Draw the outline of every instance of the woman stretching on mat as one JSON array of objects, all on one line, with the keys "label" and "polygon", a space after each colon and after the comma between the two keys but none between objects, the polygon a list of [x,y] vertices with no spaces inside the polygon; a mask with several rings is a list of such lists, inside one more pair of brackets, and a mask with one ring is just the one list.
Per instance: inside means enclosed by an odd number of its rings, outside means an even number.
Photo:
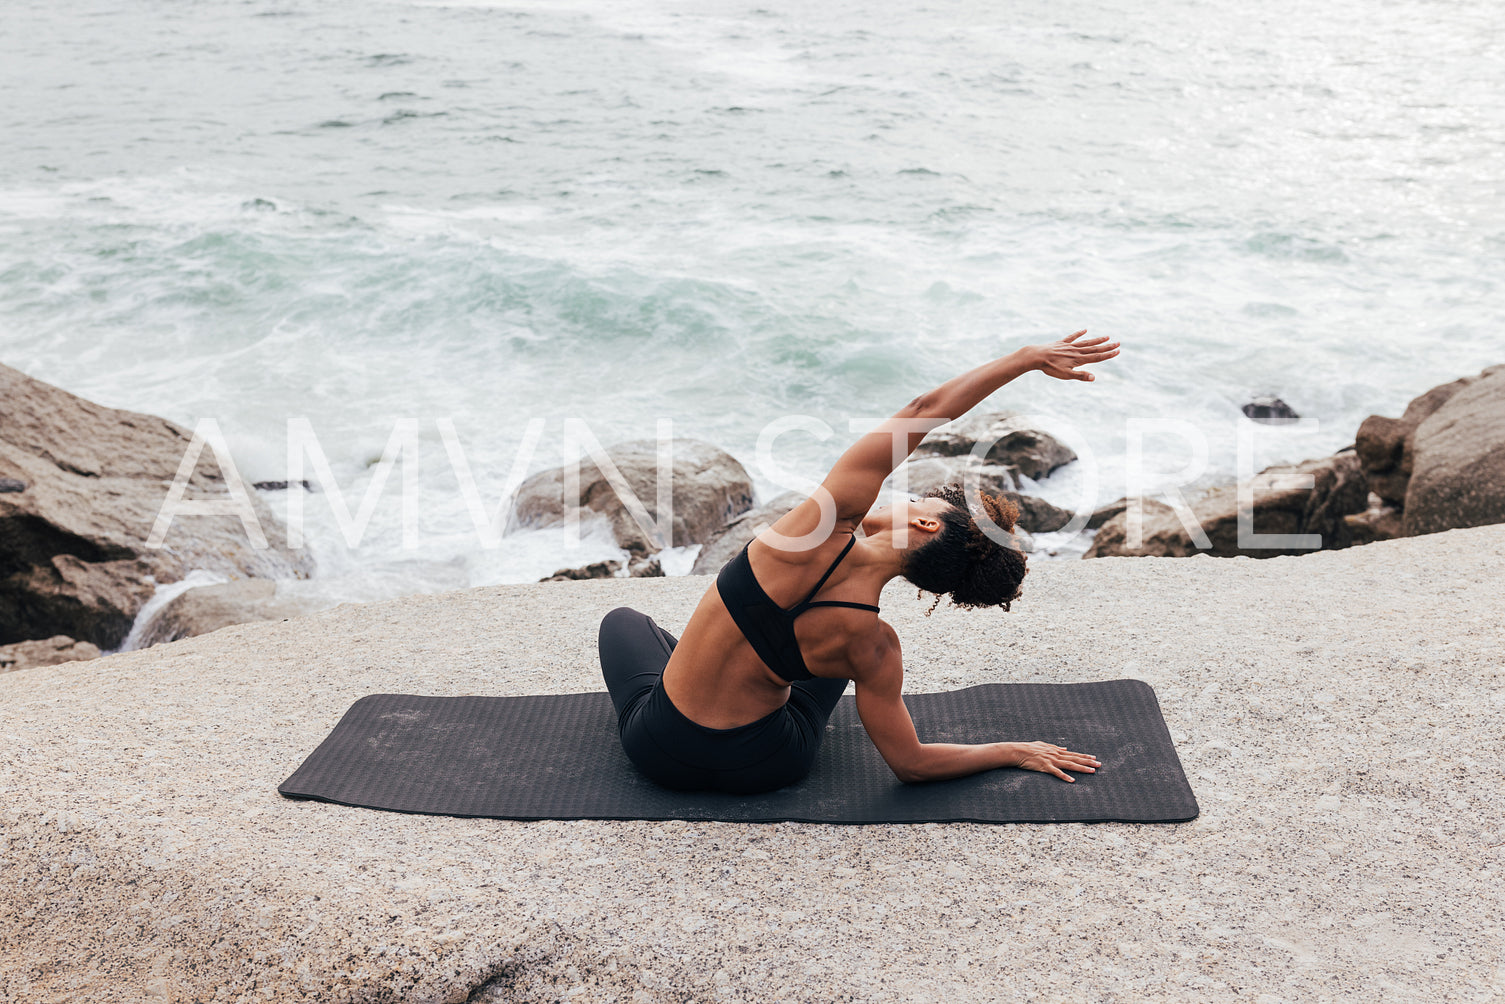
[{"label": "woman stretching on mat", "polygon": [[1059,379],[1093,380],[1081,367],[1117,356],[1117,343],[1076,333],[1051,345],[1026,347],[963,374],[920,396],[859,440],[840,457],[815,493],[774,523],[723,568],[677,640],[646,615],[625,607],[608,612],[599,629],[599,651],[624,750],[643,775],[667,787],[748,794],[773,790],[801,780],[812,765],[827,722],[848,680],[854,681],[858,715],[882,758],[903,783],[945,779],[1012,765],[1074,780],[1067,772],[1094,772],[1096,758],[1042,742],[921,743],[901,696],[903,673],[899,641],[893,627],[877,617],[881,589],[897,576],[964,607],[1011,606],[1026,572],[1025,558],[1011,543],[1017,510],[1012,502],[978,492],[974,502],[952,484],[914,500],[872,509],[883,483],[932,428],[961,416],[1003,385],[1034,369]]}]

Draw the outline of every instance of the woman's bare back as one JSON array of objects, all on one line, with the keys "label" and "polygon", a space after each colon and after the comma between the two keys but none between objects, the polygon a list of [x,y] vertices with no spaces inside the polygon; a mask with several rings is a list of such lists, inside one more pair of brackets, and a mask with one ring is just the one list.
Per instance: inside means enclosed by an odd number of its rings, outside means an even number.
[{"label": "woman's bare back", "polygon": [[[687,718],[709,728],[726,729],[756,721],[787,702],[791,685],[759,657],[728,611],[714,582],[702,597],[663,672],[663,686],[671,701]],[[854,641],[876,629],[878,617],[872,612],[840,607],[819,607],[803,612],[794,622],[795,636],[809,673],[819,677],[844,679]],[[847,541],[846,534],[837,534],[820,546],[787,559],[757,540],[750,546],[748,558],[760,587],[782,608],[789,609],[801,600]],[[839,569],[821,588],[818,598],[871,601],[853,589],[857,584]]]}]

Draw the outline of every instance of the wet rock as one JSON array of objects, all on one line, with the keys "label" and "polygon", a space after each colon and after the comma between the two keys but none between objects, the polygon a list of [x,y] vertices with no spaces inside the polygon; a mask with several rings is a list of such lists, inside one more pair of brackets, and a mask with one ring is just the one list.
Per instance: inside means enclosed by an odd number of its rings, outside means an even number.
[{"label": "wet rock", "polygon": [[1052,532],[1062,529],[1069,523],[1073,516],[1071,511],[1057,506],[1039,497],[1006,492],[1006,497],[1010,498],[1018,505],[1020,512],[1017,528],[1032,534]]},{"label": "wet rock", "polygon": [[1242,406],[1242,413],[1252,420],[1267,424],[1283,424],[1299,420],[1299,416],[1292,407],[1275,396],[1259,396]]},{"label": "wet rock", "polygon": [[1085,526],[1087,530],[1096,530],[1102,527],[1107,521],[1125,511],[1128,505],[1128,498],[1121,498],[1094,509]]},{"label": "wet rock", "polygon": [[27,484],[23,481],[13,478],[0,478],[0,493],[18,493],[26,490]]},{"label": "wet rock", "polygon": [[771,525],[806,498],[803,493],[791,491],[777,496],[768,502],[748,510],[725,524],[705,542],[691,569],[692,575],[715,574],[751,540],[762,526]]},{"label": "wet rock", "polygon": [[1505,365],[1485,370],[1417,425],[1410,439],[1410,475],[1403,506],[1403,527],[1406,536],[1505,522]]},{"label": "wet rock", "polygon": [[63,635],[57,635],[47,639],[21,642],[0,647],[0,672],[4,672],[98,658],[101,653],[98,647],[86,641],[79,641]]},{"label": "wet rock", "polygon": [[1184,556],[1189,539],[1171,507],[1157,500],[1146,498],[1142,500],[1142,546],[1137,549],[1129,549],[1126,543],[1128,511],[1127,499],[1103,522],[1092,544],[1084,554],[1083,558],[1146,554]]},{"label": "wet rock", "polygon": [[960,484],[967,488],[974,486],[992,495],[1014,493],[1018,484],[1017,475],[1021,472],[1015,467],[981,462],[967,453],[950,456],[928,456],[910,460],[902,467],[907,490],[919,495],[949,484]]},{"label": "wet rock", "polygon": [[[1256,534],[1321,534],[1321,550],[1345,547],[1353,542],[1344,516],[1365,510],[1369,493],[1356,454],[1345,451],[1334,456],[1266,469],[1252,479],[1253,506],[1251,527]],[[1305,553],[1313,548],[1242,547],[1238,539],[1238,486],[1226,484],[1188,503],[1211,547],[1201,548],[1171,506],[1146,500],[1141,546],[1132,549],[1127,543],[1127,510],[1106,519],[1084,558],[1124,555],[1184,557],[1202,553],[1218,556],[1272,557],[1283,554]],[[1300,486],[1308,476],[1312,479],[1312,488]]]},{"label": "wet rock", "polygon": [[628,576],[633,578],[650,577],[664,577],[665,573],[659,558],[638,558],[631,561],[628,566]]},{"label": "wet rock", "polygon": [[61,553],[18,568],[0,583],[0,620],[9,638],[33,633],[50,625],[69,624],[79,633],[88,633],[105,647],[116,648],[126,637],[137,613],[154,594],[153,566],[144,560],[133,558],[89,561],[69,553]]},{"label": "wet rock", "polygon": [[913,454],[917,458],[932,456],[951,457],[972,453],[980,442],[987,449],[981,458],[988,464],[1012,467],[1029,478],[1039,480],[1057,468],[1078,458],[1073,451],[1048,433],[1025,426],[1016,412],[995,412],[961,419],[929,433]]},{"label": "wet rock", "polygon": [[174,598],[154,614],[143,628],[137,644],[142,648],[208,633],[231,625],[263,620],[278,620],[301,616],[332,605],[312,598],[278,596],[277,582],[265,579],[245,579],[219,584],[191,588]]},{"label": "wet rock", "polygon": [[604,560],[576,568],[566,568],[558,570],[550,576],[542,578],[541,582],[615,578],[622,569],[622,562],[615,560]]},{"label": "wet rock", "polygon": [[[145,546],[192,437],[190,431],[162,418],[101,406],[0,364],[0,477],[24,483],[25,491],[0,493],[0,643],[62,634],[106,648],[118,647],[156,584],[175,582],[195,567],[233,577],[303,578],[313,570],[310,555],[282,547],[280,526],[265,503],[250,491],[244,495],[270,546],[254,548],[239,516],[176,516],[160,549]],[[187,483],[186,500],[230,498],[212,450],[205,448]]]},{"label": "wet rock", "polygon": [[1020,514],[1017,527],[1031,533],[1053,532],[1067,525],[1074,514],[1039,497],[1022,494],[1016,490],[1018,469],[1010,466],[981,463],[969,454],[948,457],[929,457],[911,461],[906,466],[906,484],[909,490],[920,495],[948,484],[959,484],[969,490],[974,486],[988,494],[1010,499],[1018,506]]},{"label": "wet rock", "polygon": [[[720,448],[696,439],[673,440],[672,491],[673,522],[671,540],[654,541],[634,520],[607,479],[588,457],[580,461],[579,497],[565,500],[566,467],[558,467],[531,476],[517,489],[506,532],[563,525],[568,504],[582,515],[597,514],[609,519],[617,544],[635,555],[646,556],[666,546],[686,546],[705,542],[732,518],[750,508],[753,500],[752,484],[741,464]],[[614,444],[605,453],[656,525],[658,521],[657,496],[657,443],[648,439]]]},{"label": "wet rock", "polygon": [[1367,544],[1379,540],[1391,539],[1404,535],[1400,508],[1387,504],[1378,494],[1370,492],[1368,509],[1362,512],[1348,515],[1344,518],[1353,545]]},{"label": "wet rock", "polygon": [[1400,419],[1376,415],[1366,418],[1357,432],[1355,447],[1370,488],[1384,500],[1396,506],[1403,506],[1414,465],[1413,436],[1418,426],[1448,402],[1456,394],[1478,380],[1479,376],[1469,376],[1434,387],[1411,401]]}]

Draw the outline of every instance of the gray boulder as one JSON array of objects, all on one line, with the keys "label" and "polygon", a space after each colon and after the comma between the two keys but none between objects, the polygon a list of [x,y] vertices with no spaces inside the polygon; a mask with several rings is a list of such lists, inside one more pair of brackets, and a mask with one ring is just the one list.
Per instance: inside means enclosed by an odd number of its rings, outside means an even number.
[{"label": "gray boulder", "polygon": [[947,457],[926,457],[910,461],[906,467],[906,485],[910,491],[921,494],[948,484],[960,484],[968,488],[974,485],[988,494],[1010,499],[1018,506],[1020,514],[1017,527],[1030,533],[1052,532],[1066,526],[1074,514],[1039,497],[1022,494],[1016,490],[1015,467],[982,463],[968,454]]},{"label": "gray boulder", "polygon": [[1057,468],[1078,458],[1073,451],[1049,434],[1023,425],[1017,413],[1005,411],[964,418],[929,433],[913,454],[916,458],[929,456],[950,457],[970,454],[978,443],[990,443],[983,458],[987,464],[1012,467],[1029,478],[1039,480]]},{"label": "gray boulder", "polygon": [[333,603],[310,598],[278,596],[277,583],[267,579],[243,579],[230,582],[187,589],[151,615],[141,632],[138,644],[141,648],[208,633],[230,625],[263,620],[278,620],[301,616],[328,607]]},{"label": "gray boulder", "polygon": [[[117,648],[157,583],[174,583],[195,567],[233,577],[305,578],[313,568],[309,554],[282,547],[280,526],[265,503],[246,487],[248,501],[270,546],[254,548],[239,517],[228,515],[175,517],[160,549],[145,546],[192,436],[190,431],[159,417],[103,407],[0,364],[0,476],[8,487],[0,496],[0,643],[64,634],[106,648]],[[205,448],[187,484],[187,499],[228,498],[226,483],[211,450]]]},{"label": "gray boulder", "polygon": [[0,647],[0,672],[4,672],[98,658],[101,653],[98,647],[86,641],[78,641],[62,634],[47,639],[26,641]]},{"label": "gray boulder", "polygon": [[691,569],[692,575],[713,574],[739,553],[764,525],[770,525],[786,514],[806,498],[805,494],[795,491],[783,493],[766,503],[748,510],[728,522],[706,540]]},{"label": "gray boulder", "polygon": [[570,581],[613,578],[622,570],[622,562],[612,559],[608,559],[573,568],[561,568],[551,575],[540,579],[539,582]]},{"label": "gray boulder", "polygon": [[1469,376],[1434,387],[1411,401],[1400,419],[1376,415],[1366,418],[1357,432],[1355,447],[1371,490],[1393,505],[1403,507],[1414,465],[1414,435],[1419,425],[1450,401],[1452,397],[1484,376],[1497,372],[1505,367],[1493,367],[1476,376]]},{"label": "gray boulder", "polygon": [[1273,395],[1262,395],[1255,398],[1241,407],[1242,413],[1251,420],[1269,424],[1283,424],[1296,421],[1300,417],[1291,406]]},{"label": "gray boulder", "polygon": [[1002,494],[1015,502],[1019,509],[1020,515],[1016,525],[1018,529],[1032,534],[1052,532],[1062,529],[1069,523],[1073,515],[1071,511],[1057,506],[1039,497],[1010,492]]},{"label": "gray boulder", "polygon": [[1098,530],[1111,519],[1125,511],[1128,505],[1128,498],[1120,498],[1117,500],[1100,506],[1093,511],[1086,524],[1084,529],[1093,530]]},{"label": "gray boulder", "polygon": [[640,557],[630,560],[628,567],[628,576],[633,578],[666,577],[660,560],[655,557]]},{"label": "gray boulder", "polygon": [[[693,439],[674,439],[672,457],[672,541],[656,542],[640,528],[596,465],[586,457],[580,461],[579,497],[565,500],[565,467],[552,468],[529,477],[517,490],[505,532],[562,525],[569,506],[583,515],[598,514],[610,521],[617,544],[637,556],[649,555],[664,546],[685,546],[705,542],[732,518],[748,509],[753,501],[752,485],[744,468],[735,458],[711,444]],[[614,444],[605,452],[656,525],[657,519],[657,443],[649,439]]]},{"label": "gray boulder", "polygon": [[1016,492],[1018,469],[1012,466],[980,462],[967,453],[944,456],[931,455],[918,457],[907,462],[903,468],[906,489],[918,495],[952,483],[975,486],[990,494],[996,495]]},{"label": "gray boulder", "polygon": [[[623,564],[620,560],[608,559],[573,568],[561,568],[551,575],[540,579],[539,582],[573,581],[622,577]],[[626,577],[634,578],[661,577],[665,576],[661,563],[656,557],[634,557],[629,561],[626,572]]]},{"label": "gray boulder", "polygon": [[[1260,534],[1321,534],[1321,549],[1342,548],[1353,542],[1344,516],[1365,510],[1369,493],[1355,453],[1347,451],[1329,457],[1265,469],[1253,478],[1253,532]],[[1125,556],[1160,556],[1183,557],[1202,553],[1218,556],[1268,557],[1306,552],[1313,549],[1293,548],[1240,547],[1238,540],[1238,485],[1223,485],[1188,503],[1212,547],[1200,548],[1171,506],[1146,500],[1141,545],[1131,549],[1127,542],[1127,510],[1106,520],[1084,557]],[[1297,487],[1298,479],[1313,478],[1312,489]]]},{"label": "gray boulder", "polygon": [[1129,549],[1126,544],[1127,526],[1127,500],[1117,508],[1117,512],[1102,523],[1091,545],[1084,554],[1084,558],[1115,556],[1186,556],[1195,552],[1189,537],[1169,505],[1146,497],[1143,501],[1142,530],[1142,545],[1137,549]]},{"label": "gray boulder", "polygon": [[1489,368],[1453,394],[1417,426],[1411,438],[1411,474],[1405,495],[1402,518],[1404,534],[1410,536],[1457,528],[1505,522],[1505,365]]}]

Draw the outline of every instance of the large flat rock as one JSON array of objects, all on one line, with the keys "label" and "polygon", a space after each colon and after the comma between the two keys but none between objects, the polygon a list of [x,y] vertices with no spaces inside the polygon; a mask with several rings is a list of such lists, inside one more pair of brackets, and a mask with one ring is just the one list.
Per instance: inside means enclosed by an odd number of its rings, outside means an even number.
[{"label": "large flat rock", "polygon": [[499,587],[337,608],[300,619],[240,625],[156,648],[0,676],[0,998],[18,1001],[797,1001],[1497,1001],[1505,995],[1501,954],[1505,800],[1501,790],[1505,525],[1269,560],[1116,558],[1036,567],[1013,614],[942,609],[926,620],[912,590],[896,586],[883,599],[904,643],[912,693],[997,681],[1064,682],[1136,676],[1154,684],[1203,811],[1188,825],[839,825],[456,820],[282,800],[274,790],[359,696],[374,692],[522,694],[600,689],[593,643],[599,616],[624,602],[679,630],[709,578],[586,581]]}]

